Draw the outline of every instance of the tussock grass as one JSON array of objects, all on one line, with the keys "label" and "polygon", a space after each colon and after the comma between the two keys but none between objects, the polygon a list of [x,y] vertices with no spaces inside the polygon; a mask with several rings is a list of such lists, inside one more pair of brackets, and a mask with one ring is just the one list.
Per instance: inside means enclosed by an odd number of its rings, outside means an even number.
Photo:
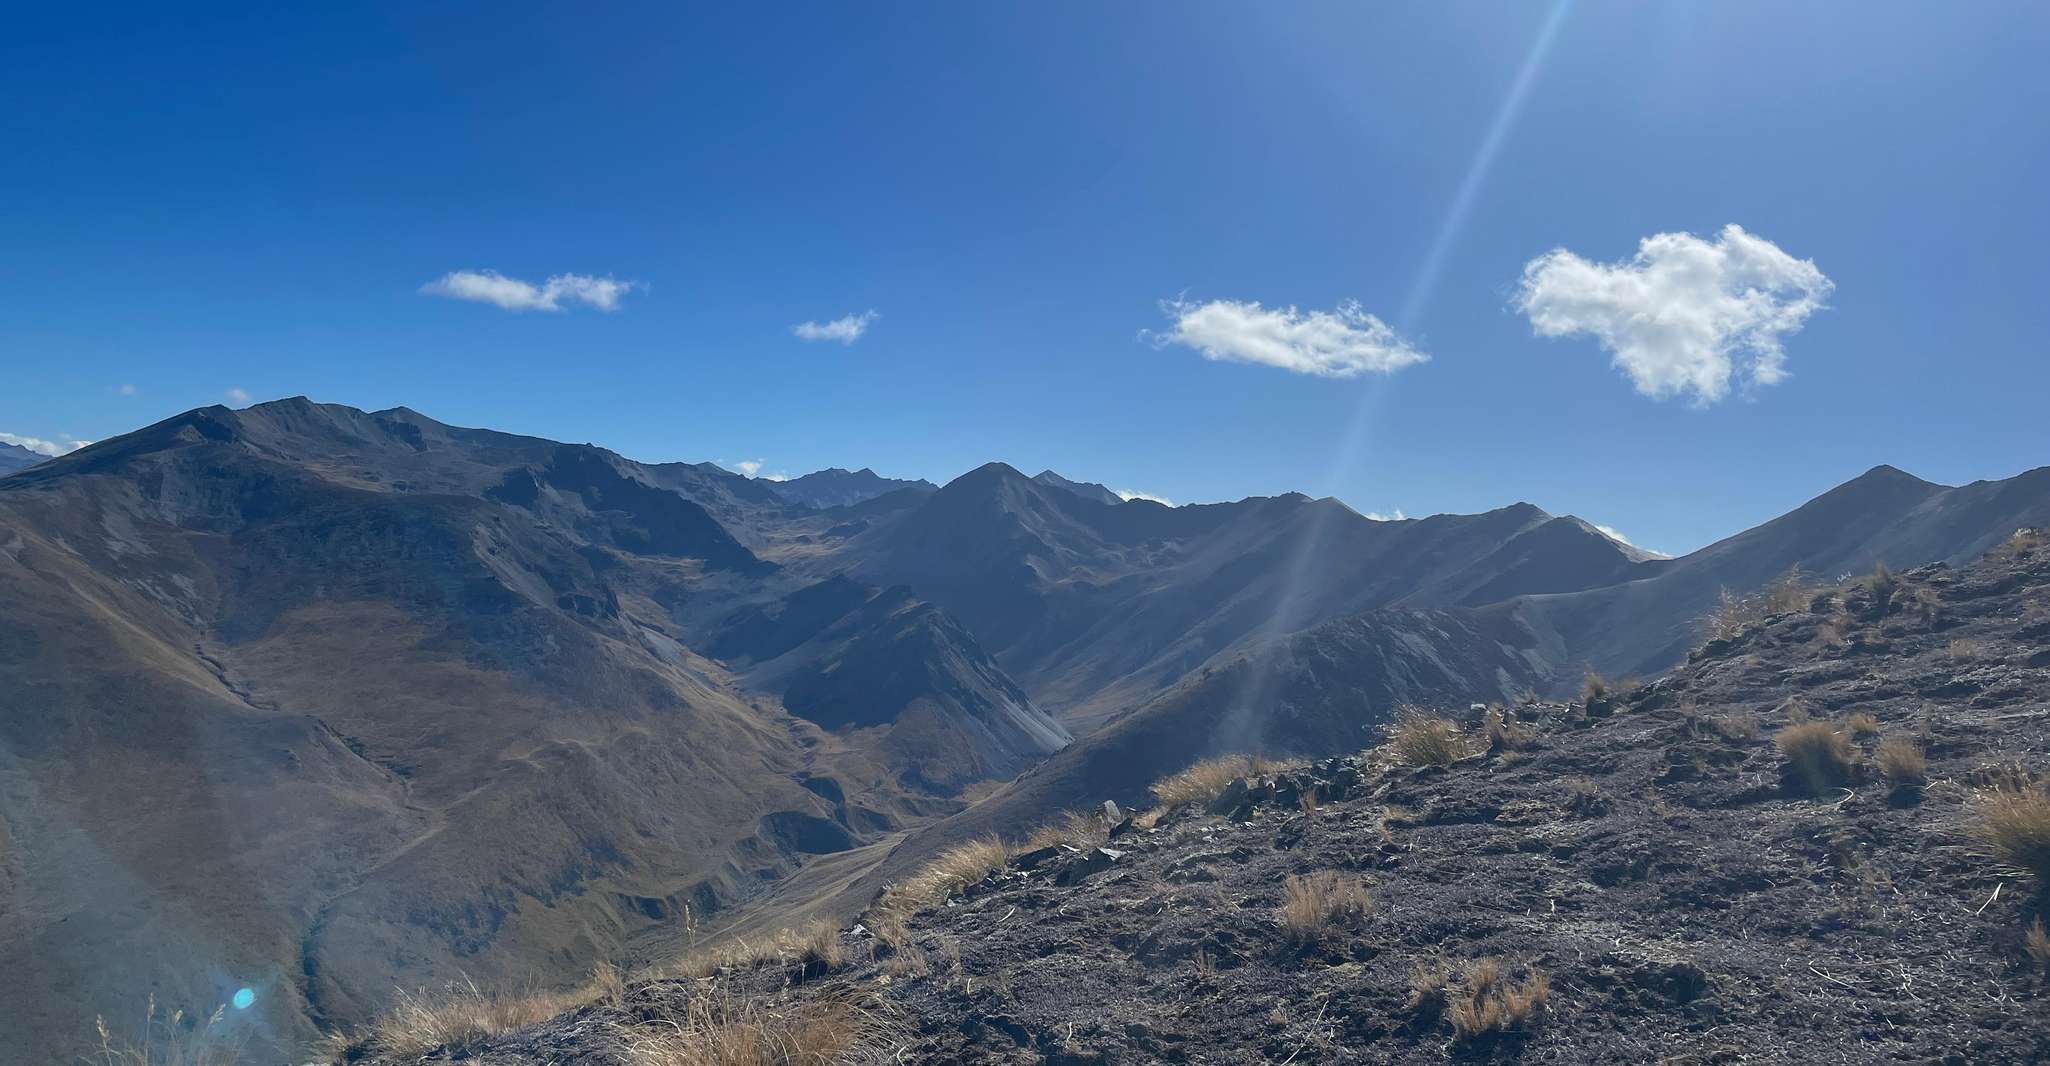
[{"label": "tussock grass", "polygon": [[887,1029],[887,1021],[874,1011],[844,997],[797,1003],[735,993],[722,987],[693,997],[681,1016],[667,1017],[614,1030],[629,1066],[828,1066],[842,1062],[849,1051]]},{"label": "tussock grass", "polygon": [[1881,732],[1882,727],[1878,718],[1867,712],[1853,712],[1840,717],[1840,724],[1855,736],[1863,737],[1876,735]]},{"label": "tussock grass", "polygon": [[748,970],[772,964],[789,969],[797,980],[839,969],[845,962],[845,951],[837,925],[821,920],[797,927],[781,929],[760,937],[735,937],[694,951],[663,968],[666,975],[703,979],[727,970]]},{"label": "tussock grass", "polygon": [[1161,809],[1169,811],[1187,806],[1206,804],[1220,795],[1233,780],[1243,777],[1250,778],[1278,772],[1299,764],[1260,755],[1234,754],[1198,762],[1177,773],[1161,779],[1151,786],[1151,791]]},{"label": "tussock grass", "polygon": [[1841,787],[1852,778],[1856,753],[1847,736],[1834,725],[1826,721],[1810,720],[1787,726],[1775,734],[1775,742],[1787,760],[1794,775],[1812,795],[1819,795],[1830,789]]},{"label": "tussock grass", "polygon": [[1412,972],[1410,993],[1405,1005],[1405,1012],[1421,1022],[1434,1022],[1443,1016],[1449,1000],[1452,975],[1441,959],[1429,964],[1418,964]]},{"label": "tussock grass", "polygon": [[2007,539],[1987,553],[1995,558],[2010,560],[2019,558],[2050,543],[2050,534],[2046,534],[2043,530],[2023,527],[2018,529]]},{"label": "tussock grass", "polygon": [[1922,785],[1927,779],[1927,758],[1922,745],[1913,739],[1894,737],[1882,741],[1875,753],[1875,762],[1888,781],[1897,787]]},{"label": "tussock grass", "polygon": [[1718,717],[1713,723],[1715,730],[1726,739],[1737,741],[1755,741],[1763,736],[1763,727],[1758,715],[1749,711],[1732,711]]},{"label": "tussock grass", "polygon": [[1713,641],[1733,639],[1769,618],[1783,614],[1811,609],[1820,588],[1806,579],[1797,566],[1758,591],[1740,594],[1726,588],[1721,591],[1718,603],[1701,622],[1707,639]]},{"label": "tussock grass", "polygon": [[237,1066],[244,1061],[244,1037],[232,1037],[218,1027],[224,1017],[225,1005],[218,1006],[205,1019],[188,1019],[181,1009],[160,1016],[153,993],[147,1000],[140,1031],[132,1035],[117,1034],[103,1017],[95,1017],[96,1046],[79,1059],[89,1066]]},{"label": "tussock grass", "polygon": [[2050,931],[2046,931],[2042,917],[2036,917],[2024,934],[2023,946],[2026,953],[2039,969],[2050,971]]},{"label": "tussock grass", "polygon": [[1397,760],[1412,766],[1449,766],[1467,753],[1467,739],[1455,724],[1444,718],[1428,716],[1412,710],[1399,719],[1390,735],[1389,748]]},{"label": "tussock grass", "polygon": [[1474,961],[1467,969],[1461,993],[1452,1005],[1449,1017],[1454,1030],[1460,1039],[1471,1040],[1527,1029],[1533,1026],[1549,1000],[1550,982],[1548,975],[1532,969],[1521,982],[1513,984],[1508,981],[1499,960],[1488,958]]},{"label": "tussock grass", "polygon": [[1860,580],[1859,585],[1870,595],[1873,612],[1882,616],[1890,611],[1903,588],[1902,580],[1882,561],[1872,574]]},{"label": "tussock grass", "polygon": [[573,993],[543,992],[508,993],[483,990],[468,976],[446,985],[439,995],[423,990],[398,990],[393,1007],[373,1024],[368,1043],[373,1050],[391,1056],[417,1056],[439,1047],[463,1048],[483,1039],[527,1028],[595,1000],[596,994],[581,989]]},{"label": "tussock grass", "polygon": [[1107,844],[1109,827],[1100,813],[1079,810],[1065,812],[1058,820],[1041,826],[1028,836],[1020,850],[1031,850],[1063,844],[1085,847]]},{"label": "tussock grass", "polygon": [[974,840],[947,851],[903,882],[890,886],[865,916],[865,923],[881,941],[893,947],[904,942],[907,936],[906,921],[917,912],[937,905],[967,886],[1005,868],[1011,856],[1011,850],[1003,840],[993,835]]},{"label": "tussock grass", "polygon": [[1980,795],[1976,807],[1978,823],[1974,828],[1975,835],[1990,847],[1998,859],[2030,872],[2042,886],[2050,886],[2050,796],[2037,789],[1994,788]]},{"label": "tussock grass", "polygon": [[1532,739],[1527,731],[1521,727],[1499,706],[1490,706],[1483,715],[1482,730],[1489,750],[1495,752],[1518,750],[1531,746]]},{"label": "tussock grass", "polygon": [[1277,914],[1285,937],[1294,947],[1303,948],[1323,942],[1354,926],[1373,911],[1372,900],[1363,882],[1358,878],[1327,870],[1304,875],[1290,875],[1284,884],[1283,901]]}]

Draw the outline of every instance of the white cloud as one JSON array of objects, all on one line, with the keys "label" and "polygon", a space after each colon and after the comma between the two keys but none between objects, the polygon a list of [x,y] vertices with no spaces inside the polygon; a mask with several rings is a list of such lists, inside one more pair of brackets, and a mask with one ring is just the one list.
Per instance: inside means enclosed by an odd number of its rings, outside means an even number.
[{"label": "white cloud", "polygon": [[564,310],[566,304],[581,303],[602,311],[617,311],[625,294],[643,286],[638,282],[566,273],[552,276],[539,285],[490,270],[474,271],[463,270],[452,272],[423,286],[420,291],[426,294],[493,304],[503,309],[515,311],[538,310],[554,312]]},{"label": "white cloud", "polygon": [[253,396],[246,390],[239,387],[230,387],[224,391],[224,397],[233,404],[248,405],[251,401]]},{"label": "white cloud", "polygon": [[1388,513],[1371,511],[1365,513],[1364,517],[1377,522],[1405,521],[1407,516],[1400,508]]},{"label": "white cloud", "polygon": [[1661,558],[1671,558],[1668,554],[1638,545],[1631,541],[1620,531],[1610,526],[1599,524],[1594,524],[1594,528],[1606,537],[1623,545],[1640,550]]},{"label": "white cloud", "polygon": [[1300,311],[1294,306],[1270,309],[1257,302],[1224,300],[1195,303],[1180,299],[1161,302],[1162,309],[1174,323],[1167,331],[1142,331],[1141,336],[1157,347],[1175,343],[1198,350],[1206,359],[1267,365],[1297,373],[1334,378],[1352,378],[1364,372],[1388,373],[1429,359],[1396,334],[1394,330],[1355,301],[1343,301],[1333,311]]},{"label": "white cloud", "polygon": [[53,457],[60,456],[87,446],[94,442],[75,440],[51,441],[29,436],[23,436],[0,431],[0,443],[17,446],[42,455]]},{"label": "white cloud", "polygon": [[125,383],[118,386],[115,390],[118,396],[131,397],[138,395],[139,391],[136,386],[132,384]]},{"label": "white cloud", "polygon": [[762,479],[770,482],[783,482],[792,480],[792,476],[784,472],[773,472],[761,476]]},{"label": "white cloud", "polygon": [[850,345],[864,335],[871,323],[880,317],[878,312],[869,310],[858,314],[850,314],[822,324],[814,321],[807,321],[792,327],[792,333],[800,339],[811,342],[822,341],[836,341],[844,345]]},{"label": "white cloud", "polygon": [[1645,238],[1633,259],[1607,264],[1592,262],[1562,248],[1533,259],[1525,266],[1513,306],[1528,318],[1535,333],[1548,338],[1591,333],[1642,395],[1657,399],[1690,394],[1696,407],[1724,400],[1734,376],[1743,388],[1774,384],[1787,376],[1782,338],[1799,330],[1810,315],[1823,307],[1835,285],[1809,260],[1796,259],[1772,243],[1731,224],[1711,242],[1687,233],[1664,233]]},{"label": "white cloud", "polygon": [[744,476],[752,478],[764,466],[764,460],[757,459],[739,461],[733,464],[733,468]]},{"label": "white cloud", "polygon": [[1128,502],[1134,500],[1144,500],[1161,504],[1170,507],[1175,507],[1173,501],[1158,495],[1127,489],[1114,489],[1111,491],[1122,500]]}]

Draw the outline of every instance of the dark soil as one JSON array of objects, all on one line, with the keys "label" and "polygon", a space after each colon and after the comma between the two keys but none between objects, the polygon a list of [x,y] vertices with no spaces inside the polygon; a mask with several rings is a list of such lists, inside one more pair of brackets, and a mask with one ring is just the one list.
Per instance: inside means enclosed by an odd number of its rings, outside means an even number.
[{"label": "dark soil", "polygon": [[[859,929],[846,938],[851,963],[836,973],[798,983],[770,968],[730,978],[792,998],[856,993],[886,1006],[901,1030],[872,1049],[882,1061],[941,1063],[1394,1063],[1461,1059],[1563,1063],[2030,1063],[2050,1061],[2050,978],[2021,947],[2028,923],[2047,912],[2041,885],[1995,861],[1971,835],[1975,790],[2050,766],[2050,551],[2041,547],[1953,569],[1911,571],[1887,603],[1855,583],[1707,649],[1672,674],[1601,704],[1529,704],[1512,710],[1523,746],[1468,757],[1447,768],[1397,768],[1381,750],[1247,783],[1250,799],[1220,813],[1191,810],[1117,836],[1107,857],[1083,846],[995,876],[913,922],[911,942],[892,956]],[[1412,1002],[1418,968],[1447,968],[1455,1004],[1467,963],[1496,957],[1513,981],[1537,971],[1550,977],[1548,1004],[1525,1024],[1479,1038],[1457,1038],[1445,1011]],[[624,1009],[588,1010],[477,1051],[491,1062],[612,1062],[610,1050],[574,1036],[698,993],[690,981],[638,988]],[[1372,914],[1306,949],[1291,948],[1276,919],[1286,877],[1325,869],[1364,878],[1375,902]],[[1859,760],[1835,787],[1789,776],[1772,734],[1806,716],[1833,721],[1856,711],[1875,717],[1879,729],[1854,738]],[[1870,763],[1886,737],[1922,737],[1930,761],[1926,788],[1893,789]],[[1311,814],[1290,791],[1324,795]]]}]

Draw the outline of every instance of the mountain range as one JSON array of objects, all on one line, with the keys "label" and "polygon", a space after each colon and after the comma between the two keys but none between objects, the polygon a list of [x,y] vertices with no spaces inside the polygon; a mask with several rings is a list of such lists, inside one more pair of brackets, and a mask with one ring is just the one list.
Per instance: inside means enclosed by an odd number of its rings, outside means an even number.
[{"label": "mountain range", "polygon": [[0,442],[0,475],[38,464],[44,461],[49,457],[17,445]]},{"label": "mountain range", "polygon": [[1814,577],[1972,557],[2020,527],[2050,525],[2050,469],[1950,489],[1882,466],[1772,521],[1675,560],[1650,556],[1577,519],[1521,502],[1483,513],[1384,522],[1300,493],[1177,507],[993,462],[940,486],[835,469],[776,483],[701,464],[642,464],[597,447],[449,426],[403,408],[373,412],[293,398],[244,409],[202,408],[0,478],[0,967],[41,977],[0,990],[0,1042],[61,1055],[90,1022],[149,996],[199,1010],[253,988],[266,1044],[292,1049],[325,1028],[362,1024],[402,985],[571,981],[600,959],[630,959],[705,921],[740,926],[772,908],[853,911],[888,878],[950,841],[1108,797],[1133,798],[1161,773],[1222,750],[1356,750],[1403,702],[1477,702],[1576,686],[1585,671],[1651,674],[1683,659],[1720,594],[1755,590],[1796,569]]}]

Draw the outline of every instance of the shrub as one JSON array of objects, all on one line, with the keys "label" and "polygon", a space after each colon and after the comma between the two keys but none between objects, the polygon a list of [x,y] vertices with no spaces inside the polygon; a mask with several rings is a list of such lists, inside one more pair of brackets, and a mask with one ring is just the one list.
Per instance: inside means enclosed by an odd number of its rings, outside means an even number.
[{"label": "shrub", "polygon": [[1481,959],[1471,964],[1467,971],[1461,995],[1451,1008],[1450,1019],[1455,1033],[1462,1039],[1471,1040],[1530,1028],[1549,1001],[1549,976],[1533,969],[1522,982],[1512,985],[1505,979],[1500,962],[1494,959]]},{"label": "shrub", "polygon": [[1872,574],[1863,579],[1860,584],[1870,596],[1873,612],[1882,615],[1888,613],[1893,605],[1896,597],[1903,587],[1899,577],[1882,561]]},{"label": "shrub", "polygon": [[1391,735],[1390,746],[1393,753],[1400,761],[1413,766],[1449,766],[1466,754],[1466,738],[1453,723],[1445,719],[1411,712],[1397,722]]},{"label": "shrub", "polygon": [[1790,773],[1812,794],[1818,795],[1830,789],[1840,787],[1851,779],[1854,764],[1855,752],[1846,736],[1827,721],[1811,720],[1787,726],[1775,735],[1775,742],[1788,761]]},{"label": "shrub", "polygon": [[1355,925],[1373,911],[1371,897],[1362,881],[1333,871],[1321,871],[1306,875],[1290,875],[1284,885],[1284,899],[1278,915],[1284,935],[1292,945],[1301,948],[1320,943]]},{"label": "shrub", "polygon": [[1998,858],[2033,874],[2041,885],[2050,886],[2050,797],[2036,789],[1997,788],[1982,794],[1978,804],[1978,823],[1975,834],[1990,847]]},{"label": "shrub", "polygon": [[1926,780],[1927,760],[1922,744],[1911,739],[1896,737],[1883,741],[1876,750],[1875,759],[1881,771],[1890,783],[1897,787],[1922,785]]}]

